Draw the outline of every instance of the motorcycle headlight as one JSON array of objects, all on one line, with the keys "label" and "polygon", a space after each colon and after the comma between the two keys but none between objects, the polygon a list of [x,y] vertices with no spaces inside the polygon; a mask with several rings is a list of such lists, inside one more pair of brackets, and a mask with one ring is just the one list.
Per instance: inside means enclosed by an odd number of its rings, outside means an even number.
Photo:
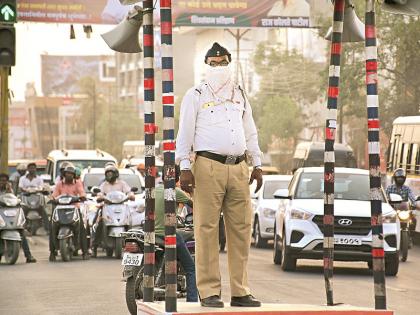
[{"label": "motorcycle headlight", "polygon": [[301,210],[296,209],[292,209],[291,212],[291,219],[306,220],[310,219],[312,215],[311,213]]},{"label": "motorcycle headlight", "polygon": [[410,219],[410,211],[398,211],[398,217],[400,220],[401,221],[406,221]]},{"label": "motorcycle headlight", "polygon": [[58,222],[59,220],[58,211],[56,210],[54,210],[52,217],[52,219],[54,222]]},{"label": "motorcycle headlight", "polygon": [[274,218],[276,211],[272,209],[266,208],[264,209],[263,210],[263,215],[266,217],[270,218]]},{"label": "motorcycle headlight", "polygon": [[0,216],[0,227],[2,227],[6,226],[6,222],[4,220],[2,216]]},{"label": "motorcycle headlight", "polygon": [[24,225],[26,221],[25,216],[22,210],[20,210],[19,213],[17,222],[17,226],[22,226]]},{"label": "motorcycle headlight", "polygon": [[391,212],[389,213],[388,213],[384,215],[383,215],[382,219],[382,223],[396,223],[397,213],[395,212]]},{"label": "motorcycle headlight", "polygon": [[73,217],[73,221],[78,221],[79,219],[79,214],[76,208],[74,211]]}]

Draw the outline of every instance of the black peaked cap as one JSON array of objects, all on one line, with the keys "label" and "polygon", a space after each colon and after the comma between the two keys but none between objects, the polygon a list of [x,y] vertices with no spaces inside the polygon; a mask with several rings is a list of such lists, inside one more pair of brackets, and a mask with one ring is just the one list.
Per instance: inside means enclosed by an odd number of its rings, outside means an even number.
[{"label": "black peaked cap", "polygon": [[231,61],[231,55],[227,49],[219,44],[220,43],[215,42],[211,48],[207,51],[204,62],[207,63],[207,58],[210,57],[228,56],[228,59],[230,63]]}]

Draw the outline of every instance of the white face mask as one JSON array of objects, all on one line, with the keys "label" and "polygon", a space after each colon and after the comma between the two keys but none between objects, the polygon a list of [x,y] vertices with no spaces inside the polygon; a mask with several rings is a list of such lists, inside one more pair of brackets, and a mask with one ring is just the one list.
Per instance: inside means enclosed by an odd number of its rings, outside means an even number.
[{"label": "white face mask", "polygon": [[231,69],[230,65],[226,65],[228,66],[220,66],[214,67],[208,66],[206,70],[206,80],[209,85],[214,89],[218,89],[227,83],[231,78]]}]

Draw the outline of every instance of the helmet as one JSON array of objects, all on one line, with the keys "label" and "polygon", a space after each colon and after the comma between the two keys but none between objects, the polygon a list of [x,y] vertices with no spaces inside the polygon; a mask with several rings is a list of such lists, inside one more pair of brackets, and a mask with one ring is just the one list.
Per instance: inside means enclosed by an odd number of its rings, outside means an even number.
[{"label": "helmet", "polygon": [[394,178],[399,177],[404,177],[404,178],[406,177],[406,173],[404,169],[403,168],[399,168],[395,170],[394,171],[393,176]]},{"label": "helmet", "polygon": [[59,167],[60,169],[61,170],[65,171],[63,170],[68,166],[73,166],[73,164],[71,162],[65,161],[61,163]]},{"label": "helmet", "polygon": [[400,186],[404,185],[406,178],[406,173],[404,169],[400,168],[399,168],[395,170],[393,174],[393,179],[395,183],[399,186]]},{"label": "helmet", "polygon": [[75,175],[76,177],[80,177],[81,175],[81,169],[78,167],[76,167],[75,170]]},{"label": "helmet", "polygon": [[26,171],[27,169],[27,165],[23,163],[21,163],[17,165],[16,170],[19,171]]},{"label": "helmet", "polygon": [[70,165],[66,166],[64,169],[64,173],[73,173],[71,174],[76,175],[76,170],[74,166]]},{"label": "helmet", "polygon": [[119,176],[119,172],[116,166],[114,165],[116,164],[111,164],[113,165],[107,165],[109,166],[105,167],[105,175],[107,172],[111,172],[110,171],[114,173],[117,178]]}]

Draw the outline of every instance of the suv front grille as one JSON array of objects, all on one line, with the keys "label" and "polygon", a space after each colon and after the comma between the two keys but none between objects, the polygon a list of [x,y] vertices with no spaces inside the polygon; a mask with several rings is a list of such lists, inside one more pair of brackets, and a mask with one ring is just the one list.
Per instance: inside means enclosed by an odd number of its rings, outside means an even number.
[{"label": "suv front grille", "polygon": [[[334,250],[339,251],[347,251],[366,252],[371,252],[371,246],[367,245],[364,244],[359,246],[353,245],[347,245],[335,244],[334,246]],[[321,243],[317,245],[314,248],[315,251],[322,251],[323,249],[323,244]]]},{"label": "suv front grille", "polygon": [[[334,234],[343,235],[368,235],[371,230],[371,224],[370,217],[363,217],[341,216],[334,216]],[[317,215],[313,217],[313,221],[318,227],[323,234],[324,232],[323,215]],[[350,219],[352,222],[352,224],[347,226],[340,225],[338,222],[341,219]]]}]

